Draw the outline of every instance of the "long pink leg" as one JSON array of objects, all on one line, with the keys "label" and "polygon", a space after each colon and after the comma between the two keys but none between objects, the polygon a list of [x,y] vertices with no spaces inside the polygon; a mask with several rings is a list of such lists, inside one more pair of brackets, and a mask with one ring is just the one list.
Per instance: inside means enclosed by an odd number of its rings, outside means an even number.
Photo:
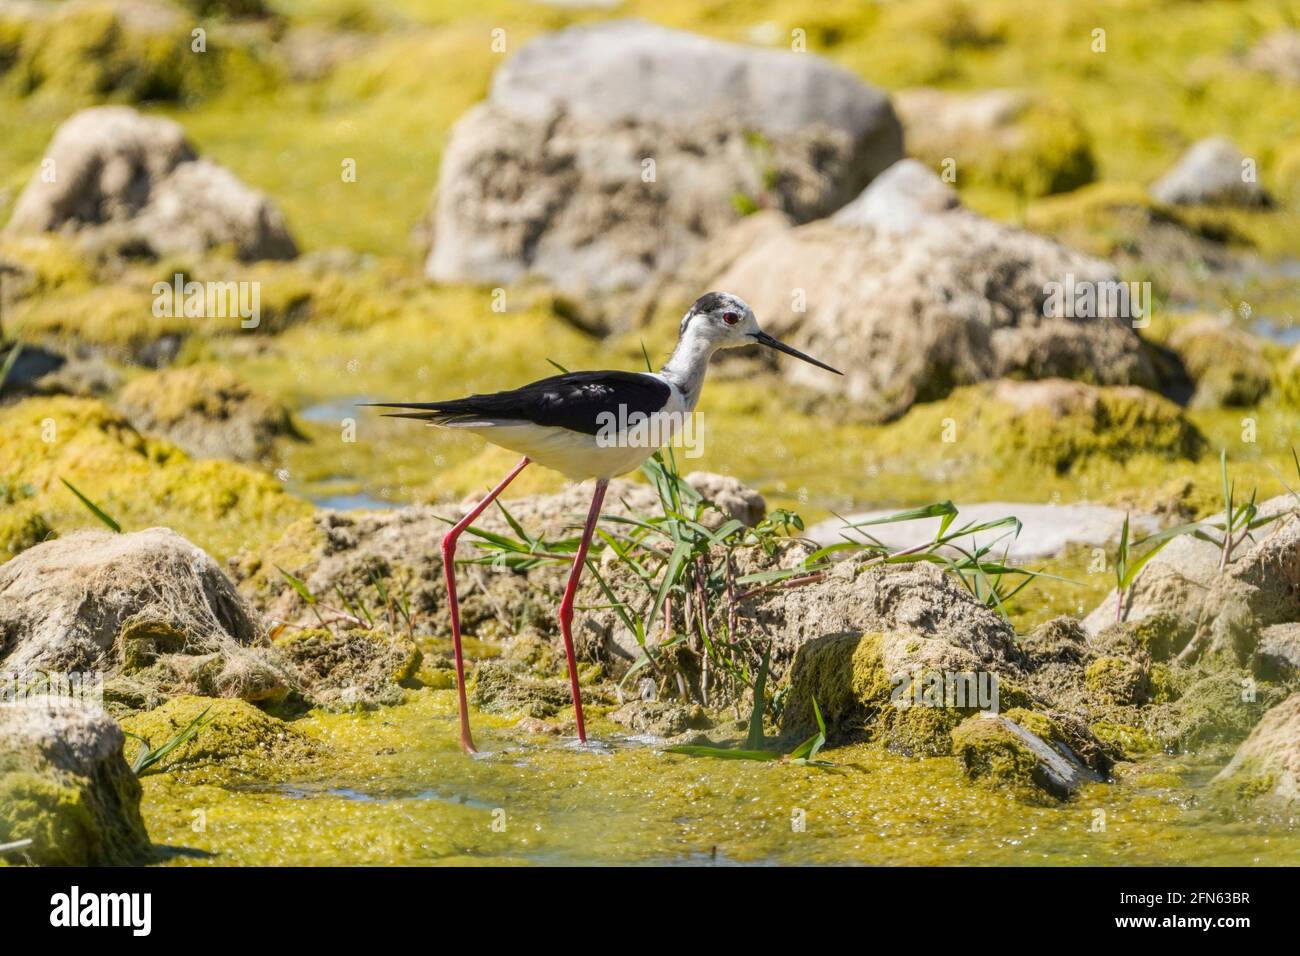
[{"label": "long pink leg", "polygon": [[591,506],[582,537],[571,571],[560,607],[559,618],[565,646],[578,735],[580,742],[586,742],[585,728],[571,628],[576,593],[592,535],[596,526],[608,483],[608,479],[597,480]]},{"label": "long pink leg", "polygon": [[469,725],[459,618],[459,612],[454,567],[456,543],[461,533],[472,523],[530,462],[529,457],[525,457],[489,494],[442,538],[441,549],[449,596],[449,607],[455,662],[457,688],[459,697],[459,709],[462,750],[467,754],[476,752],[472,739]]}]

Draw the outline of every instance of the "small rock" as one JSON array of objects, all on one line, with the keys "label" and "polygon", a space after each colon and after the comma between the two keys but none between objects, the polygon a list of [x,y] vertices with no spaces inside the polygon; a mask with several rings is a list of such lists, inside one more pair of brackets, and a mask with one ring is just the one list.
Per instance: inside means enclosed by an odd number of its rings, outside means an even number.
[{"label": "small rock", "polygon": [[1140,664],[1130,659],[1103,655],[1088,665],[1085,672],[1085,682],[1089,689],[1103,698],[1117,704],[1126,705],[1140,705],[1148,699],[1150,691],[1148,674]]},{"label": "small rock", "polygon": [[[0,567],[0,659],[6,671],[33,677],[48,673],[104,673],[109,681],[122,676],[172,687],[197,673],[227,675],[223,692],[268,697],[267,680],[279,681],[279,691],[286,691],[288,675],[251,659],[264,651],[247,647],[259,639],[260,628],[233,586],[210,555],[167,528],[157,528],[126,534],[84,530],[31,547]],[[177,658],[187,656],[203,657],[206,667],[193,669],[177,664]],[[247,682],[236,679],[241,672],[250,678]]]},{"label": "small rock", "polygon": [[516,673],[501,664],[491,661],[483,661],[476,665],[472,678],[470,701],[477,708],[488,713],[529,716],[540,719],[553,717],[565,708],[572,705],[571,691],[566,681],[558,680],[539,680]]},{"label": "small rock", "polygon": [[1245,65],[1250,69],[1266,73],[1283,82],[1293,85],[1300,85],[1300,30],[1281,30],[1264,38],[1254,45],[1244,58]]},{"label": "small rock", "polygon": [[835,213],[830,219],[840,225],[869,227],[897,235],[903,235],[916,229],[926,218],[960,207],[960,200],[956,191],[925,166],[914,159],[903,159],[888,168],[861,192],[858,197]]},{"label": "small rock", "polygon": [[224,366],[199,365],[166,370],[137,378],[122,390],[116,405],[137,429],[162,435],[195,457],[254,462],[270,459],[278,439],[302,439],[286,407],[250,388]]},{"label": "small rock", "polygon": [[538,736],[560,736],[565,729],[562,725],[553,721],[549,721],[526,715],[515,724],[515,729],[521,732]]},{"label": "small rock", "polygon": [[1221,135],[1200,140],[1187,150],[1172,169],[1151,186],[1151,195],[1159,201],[1170,205],[1217,204],[1244,206],[1265,206],[1271,204],[1271,199],[1256,180],[1246,178],[1245,158],[1231,140]]},{"label": "small rock", "polygon": [[1201,319],[1182,326],[1170,337],[1169,345],[1179,356],[1196,386],[1193,404],[1199,407],[1247,407],[1256,405],[1270,391],[1273,374],[1271,364],[1265,356],[1262,343],[1257,337],[1216,319]]},{"label": "small rock", "polygon": [[173,749],[155,769],[162,772],[208,774],[213,772],[266,775],[282,774],[286,764],[311,758],[322,750],[322,746],[284,721],[271,716],[246,701],[226,698],[218,699],[186,695],[173,698],[156,709],[123,718],[122,723],[126,730],[146,740],[150,748],[157,748],[175,738],[203,714],[202,728],[184,743]]},{"label": "small rock", "polygon": [[422,661],[422,653],[409,637],[388,633],[380,629],[366,630],[356,628],[327,630],[320,627],[288,631],[274,640],[275,651],[296,669],[304,688],[317,705],[328,708],[350,709],[359,705],[398,704],[402,699],[401,686],[415,677]]},{"label": "small rock", "polygon": [[1118,621],[1139,622],[1148,618],[1162,617],[1176,632],[1170,637],[1184,647],[1196,630],[1208,591],[1219,573],[1220,550],[1212,544],[1187,535],[1175,538],[1148,562],[1134,580],[1126,596],[1122,618],[1117,612],[1118,599],[1114,591],[1083,622],[1090,634],[1097,634]]},{"label": "small rock", "polygon": [[661,737],[673,737],[684,733],[689,729],[708,729],[710,723],[700,707],[676,703],[646,700],[632,700],[609,715],[610,719],[637,734],[645,734]]}]

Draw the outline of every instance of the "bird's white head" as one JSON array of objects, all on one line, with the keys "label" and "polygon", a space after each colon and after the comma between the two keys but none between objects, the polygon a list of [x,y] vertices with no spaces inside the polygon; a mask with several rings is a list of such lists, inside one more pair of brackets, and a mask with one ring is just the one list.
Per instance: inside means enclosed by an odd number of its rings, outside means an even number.
[{"label": "bird's white head", "polygon": [[752,309],[739,297],[727,292],[709,292],[697,299],[685,315],[680,328],[679,339],[684,342],[698,343],[708,354],[717,349],[747,346],[761,344],[837,374],[843,373],[781,342],[762,330]]}]

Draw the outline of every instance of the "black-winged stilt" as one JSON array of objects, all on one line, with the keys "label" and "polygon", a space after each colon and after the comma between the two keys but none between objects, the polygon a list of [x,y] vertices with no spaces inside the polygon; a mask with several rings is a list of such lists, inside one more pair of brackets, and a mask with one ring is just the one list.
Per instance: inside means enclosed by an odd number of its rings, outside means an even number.
[{"label": "black-winged stilt", "polygon": [[[454,563],[457,539],[526,466],[535,461],[575,480],[596,479],[595,492],[559,610],[579,741],[586,739],[571,629],[577,587],[610,478],[635,469],[670,439],[676,427],[697,405],[710,358],[717,349],[763,344],[839,375],[843,373],[763,333],[750,307],[735,295],[713,291],[697,299],[683,318],[675,351],[660,372],[595,371],[560,374],[510,391],[428,403],[371,403],[379,407],[409,410],[388,416],[422,420],[437,426],[464,429],[524,456],[496,487],[443,536],[441,547],[447,584],[458,693],[462,750],[475,753],[468,720]],[[636,428],[649,420],[666,427]]]}]

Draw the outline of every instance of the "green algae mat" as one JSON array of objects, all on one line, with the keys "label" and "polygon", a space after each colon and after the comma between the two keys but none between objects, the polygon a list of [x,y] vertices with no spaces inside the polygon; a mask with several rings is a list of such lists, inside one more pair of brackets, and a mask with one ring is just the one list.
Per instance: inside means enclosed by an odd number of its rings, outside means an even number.
[{"label": "green algae mat", "polygon": [[579,750],[571,739],[522,736],[497,717],[474,715],[482,755],[468,758],[457,747],[454,692],[421,690],[401,705],[360,714],[313,713],[289,726],[320,746],[315,759],[234,771],[201,766],[143,777],[143,812],[151,836],[172,866],[213,865],[730,864],[995,865],[1292,865],[1300,863],[1300,834],[1265,820],[1239,819],[1204,789],[1214,769],[1184,758],[1158,758],[1131,779],[1089,787],[1067,805],[1038,806],[965,782],[955,758],[908,759],[865,744],[824,751],[829,767],[703,760],[668,753],[603,721],[592,721],[594,745]]}]

